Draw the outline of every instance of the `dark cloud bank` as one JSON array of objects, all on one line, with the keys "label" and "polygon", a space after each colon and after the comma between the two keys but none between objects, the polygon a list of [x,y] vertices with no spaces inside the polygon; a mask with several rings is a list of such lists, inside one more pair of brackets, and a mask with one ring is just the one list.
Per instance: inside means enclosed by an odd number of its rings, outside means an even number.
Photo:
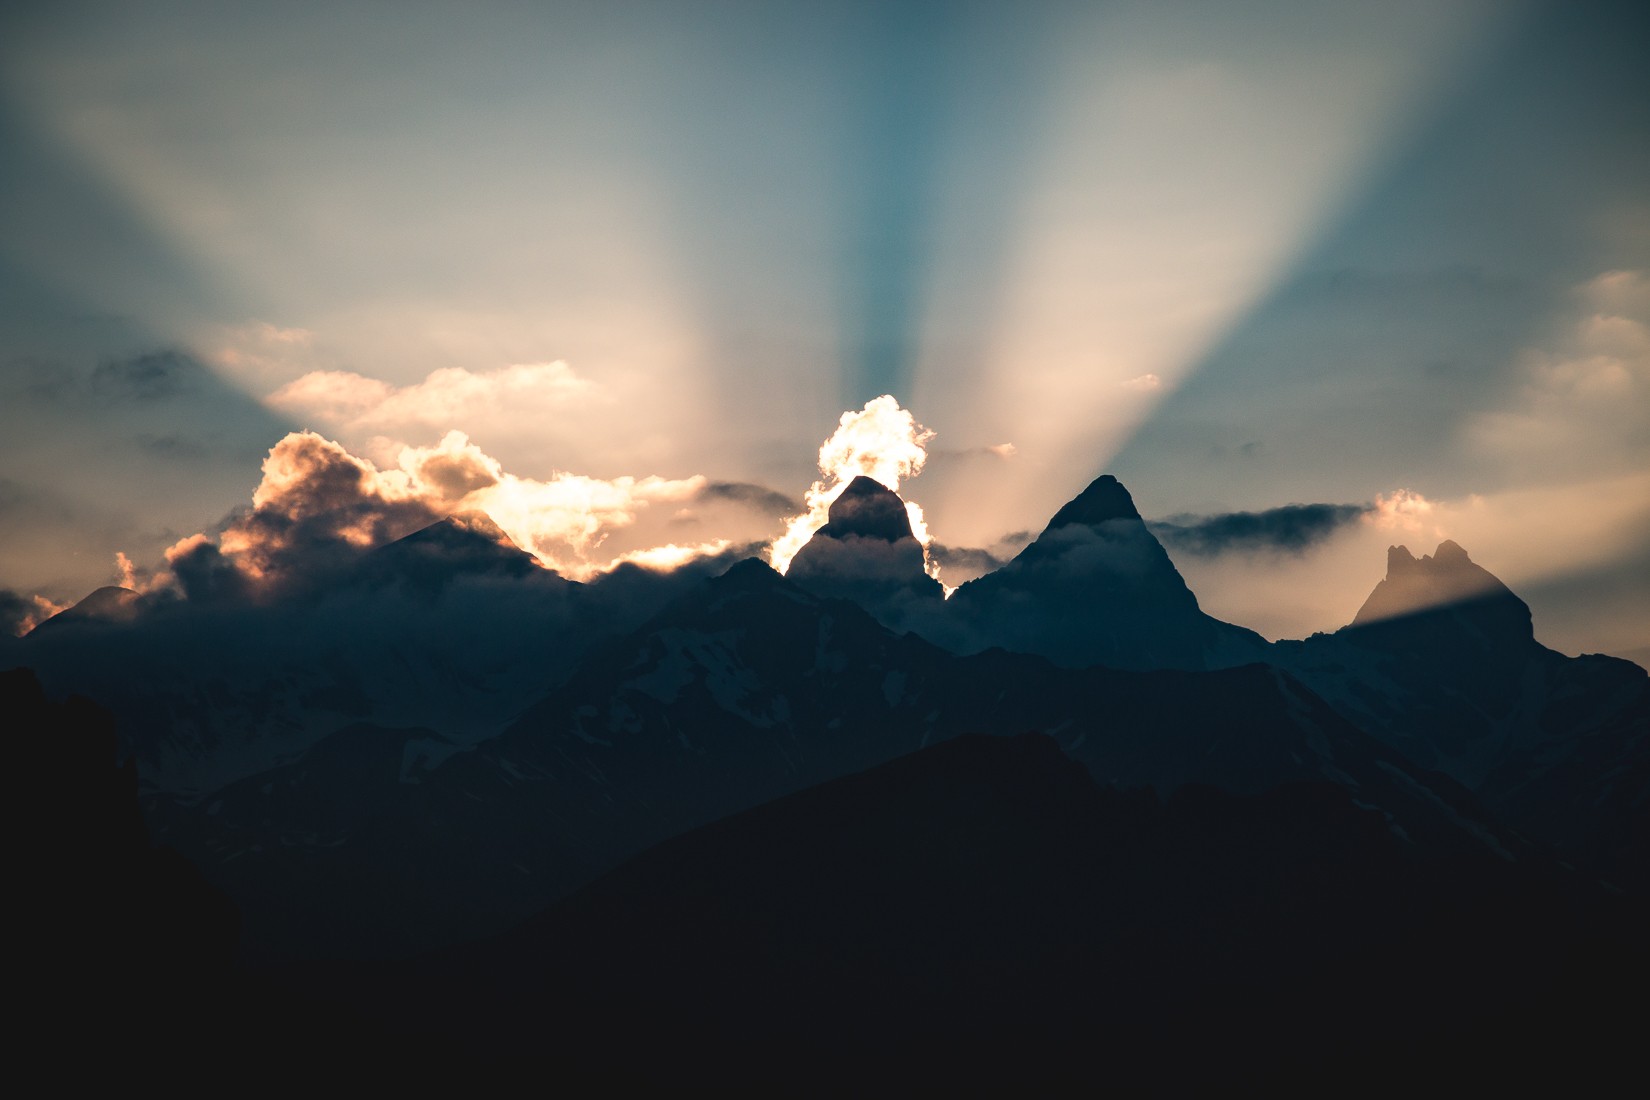
[{"label": "dark cloud bank", "polygon": [[1370,511],[1369,505],[1316,503],[1312,504],[1293,504],[1258,512],[1237,512],[1208,515],[1178,514],[1148,524],[1151,531],[1170,548],[1202,556],[1214,556],[1230,552],[1262,552],[1302,554]]}]

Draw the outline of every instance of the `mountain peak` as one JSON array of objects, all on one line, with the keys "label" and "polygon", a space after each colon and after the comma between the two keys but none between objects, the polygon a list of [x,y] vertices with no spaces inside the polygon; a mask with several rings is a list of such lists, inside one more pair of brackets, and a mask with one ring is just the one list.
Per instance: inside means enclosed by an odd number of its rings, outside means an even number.
[{"label": "mountain peak", "polygon": [[1443,540],[1432,554],[1416,558],[1406,546],[1392,546],[1388,548],[1387,576],[1378,583],[1353,620],[1352,626],[1360,626],[1419,613],[1465,606],[1504,605],[1519,625],[1518,634],[1530,633],[1528,607],[1495,576],[1472,561],[1467,551],[1453,540]]},{"label": "mountain peak", "polygon": [[873,478],[861,475],[854,478],[830,506],[827,524],[816,532],[816,536],[841,538],[850,535],[865,538],[875,538],[890,542],[914,538],[905,504],[898,494]]},{"label": "mountain peak", "polygon": [[915,537],[904,501],[893,490],[864,475],[855,478],[830,506],[828,520],[792,558],[787,577],[819,597],[848,599],[859,603],[886,624],[901,622],[910,601],[942,600],[943,588],[926,573],[924,549]]},{"label": "mountain peak", "polygon": [[50,627],[56,629],[68,624],[97,622],[114,623],[130,622],[137,616],[139,594],[132,589],[111,585],[98,588],[75,604],[40,623],[34,630]]},{"label": "mountain peak", "polygon": [[420,589],[438,590],[458,575],[491,575],[501,577],[556,576],[533,556],[519,547],[485,512],[470,510],[449,515],[365,555],[356,567],[355,578],[370,584],[409,583]]},{"label": "mountain peak", "polygon": [[1466,550],[1452,540],[1443,540],[1434,551],[1433,560],[1438,563],[1451,565],[1470,564],[1470,559]]},{"label": "mountain peak", "polygon": [[500,526],[484,511],[471,509],[457,512],[451,514],[425,530],[440,528],[457,529],[484,537],[507,549],[516,550],[521,549]]},{"label": "mountain peak", "polygon": [[961,585],[947,604],[967,628],[956,628],[951,644],[962,650],[993,646],[1044,656],[1069,667],[1104,664],[1119,668],[1203,668],[1245,663],[1263,656],[1265,643],[1260,636],[1205,615],[1169,556],[1142,519],[1127,489],[1110,473],[1099,477],[1056,513],[1042,533],[1001,569]]},{"label": "mountain peak", "polygon": [[767,563],[759,558],[753,557],[740,560],[712,580],[712,584],[720,588],[759,590],[776,586],[784,582],[782,576]]},{"label": "mountain peak", "polygon": [[1112,474],[1104,474],[1094,480],[1075,498],[1062,507],[1051,520],[1046,530],[1050,531],[1074,524],[1093,526],[1112,520],[1121,519],[1137,520],[1142,519],[1127,489]]}]

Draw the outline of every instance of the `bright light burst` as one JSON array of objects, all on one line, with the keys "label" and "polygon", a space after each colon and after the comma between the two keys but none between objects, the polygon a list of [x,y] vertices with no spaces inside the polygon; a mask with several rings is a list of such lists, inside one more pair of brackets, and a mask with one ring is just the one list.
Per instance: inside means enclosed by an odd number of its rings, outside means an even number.
[{"label": "bright light burst", "polygon": [[[856,476],[869,476],[897,493],[901,479],[918,476],[927,458],[926,446],[936,434],[916,422],[912,413],[901,408],[894,396],[884,395],[868,401],[862,410],[843,412],[836,431],[821,444],[817,466],[823,476],[805,492],[806,512],[787,521],[786,531],[769,549],[770,562],[777,571],[785,572],[796,553],[828,519],[830,506]],[[926,553],[931,540],[920,505],[906,500],[905,505],[914,535],[924,548],[925,570],[937,579],[939,567]]]}]

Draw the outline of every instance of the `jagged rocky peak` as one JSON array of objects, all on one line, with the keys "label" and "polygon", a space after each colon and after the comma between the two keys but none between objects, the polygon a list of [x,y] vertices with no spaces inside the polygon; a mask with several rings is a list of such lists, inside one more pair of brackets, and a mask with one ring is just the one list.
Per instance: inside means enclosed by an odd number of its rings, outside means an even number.
[{"label": "jagged rocky peak", "polygon": [[1466,550],[1452,540],[1443,540],[1432,555],[1417,560],[1407,546],[1397,545],[1388,548],[1388,577],[1411,574],[1436,575],[1443,571],[1460,571],[1462,566],[1473,566]]},{"label": "jagged rocky peak", "polygon": [[1504,607],[1509,614],[1527,624],[1530,616],[1527,606],[1495,576],[1472,561],[1467,551],[1452,540],[1443,540],[1432,554],[1416,558],[1406,545],[1389,546],[1386,577],[1378,583],[1353,620],[1355,627],[1434,610],[1491,605]]},{"label": "jagged rocky peak", "polygon": [[1046,530],[1051,531],[1074,524],[1093,526],[1119,519],[1140,521],[1141,517],[1127,489],[1112,474],[1104,474],[1094,480],[1075,498],[1063,506],[1052,518]]}]

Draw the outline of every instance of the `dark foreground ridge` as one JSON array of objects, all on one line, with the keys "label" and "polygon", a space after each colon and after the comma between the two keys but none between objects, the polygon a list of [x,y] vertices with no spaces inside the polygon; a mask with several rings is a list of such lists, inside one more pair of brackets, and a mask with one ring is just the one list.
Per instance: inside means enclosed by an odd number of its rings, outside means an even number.
[{"label": "dark foreground ridge", "polygon": [[1193,786],[1169,798],[1100,786],[1046,736],[957,739],[705,827],[649,850],[549,912],[494,940],[350,979],[363,1014],[414,1030],[434,1017],[452,1021],[442,1034],[488,1059],[515,1050],[586,1073],[628,1075],[653,1086],[700,1080],[779,1086],[847,1087],[869,1075],[898,1087],[1105,1085],[1162,1088],[1267,1080],[1343,1088],[1349,1080],[1396,1082],[1422,1070],[1471,1073],[1480,1084],[1541,1073],[1584,1074],[1631,1059],[1639,1010],[1617,1010],[1650,972],[1630,911],[1549,864],[1513,864],[1487,853],[1438,857],[1407,842],[1343,788],[1327,783],[1294,784],[1251,798]]},{"label": "dark foreground ridge", "polygon": [[137,772],[131,763],[116,767],[113,717],[83,698],[51,702],[30,671],[0,671],[0,708],[12,777],[7,796],[12,857],[7,866],[9,934],[8,1001],[13,1010],[11,1063],[19,1079],[49,1079],[59,1087],[138,1085],[163,1074],[187,1090],[196,1081],[213,1080],[228,1088],[252,1082],[312,1082],[322,1072],[390,1066],[390,1080],[407,1080],[394,1066],[408,1055],[391,1032],[348,1015],[308,990],[271,982],[234,965],[239,915],[229,900],[174,851],[152,847],[139,813]]}]

